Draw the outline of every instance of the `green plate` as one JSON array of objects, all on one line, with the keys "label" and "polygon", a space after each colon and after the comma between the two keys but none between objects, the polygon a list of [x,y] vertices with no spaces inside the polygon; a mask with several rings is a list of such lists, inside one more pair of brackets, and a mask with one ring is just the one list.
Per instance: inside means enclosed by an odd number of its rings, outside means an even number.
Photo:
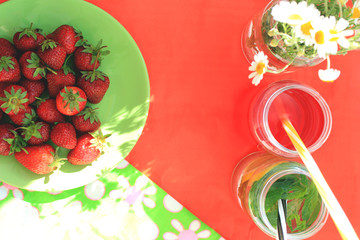
[{"label": "green plate", "polygon": [[110,77],[110,87],[102,102],[96,105],[99,109],[98,113],[101,121],[104,134],[111,133],[108,141],[111,145],[98,160],[87,166],[75,166],[68,163],[64,164],[59,171],[49,175],[38,175],[31,172],[24,167],[12,156],[8,157],[0,156],[0,180],[12,185],[29,190],[46,191],[58,191],[70,189],[85,185],[97,179],[112,169],[131,151],[141,134],[147,117],[149,105],[149,81],[145,63],[137,46],[131,36],[118,21],[104,11],[93,5],[84,1],[78,0],[11,0],[0,5],[0,37],[11,40],[14,33],[24,27],[29,26],[31,22],[37,27],[42,28],[45,33],[50,33],[62,24],[69,24],[82,31],[84,37],[91,43],[96,44],[101,38],[112,54],[105,57],[100,69]]}]

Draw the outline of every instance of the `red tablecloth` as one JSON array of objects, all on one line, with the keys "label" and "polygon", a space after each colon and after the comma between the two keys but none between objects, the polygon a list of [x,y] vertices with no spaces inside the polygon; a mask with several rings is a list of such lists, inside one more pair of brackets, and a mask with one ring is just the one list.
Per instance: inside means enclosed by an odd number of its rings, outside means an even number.
[{"label": "red tablecloth", "polygon": [[[359,137],[360,133],[360,79],[357,71],[360,52],[353,52],[345,56],[331,58],[333,67],[340,69],[342,73],[340,78],[331,84],[321,82],[317,76],[317,70],[325,67],[325,63],[290,74],[266,76],[258,87],[253,86],[248,78],[248,64],[243,56],[240,43],[241,33],[246,22],[267,4],[268,0],[194,0],[188,1],[170,0],[88,0],[113,16],[126,28],[136,41],[145,59],[150,79],[151,93],[151,102],[148,120],[141,138],[127,159],[138,169],[144,173],[206,223],[227,239],[270,239],[258,229],[248,216],[241,210],[232,197],[230,189],[230,180],[233,168],[246,155],[259,149],[250,133],[247,118],[249,102],[257,92],[271,82],[282,79],[291,79],[301,81],[308,84],[320,92],[327,101],[333,113],[333,129],[327,143],[313,155],[320,168],[357,232],[360,233],[360,193],[358,189],[360,185]],[[341,239],[330,218],[324,228],[313,239]]]}]

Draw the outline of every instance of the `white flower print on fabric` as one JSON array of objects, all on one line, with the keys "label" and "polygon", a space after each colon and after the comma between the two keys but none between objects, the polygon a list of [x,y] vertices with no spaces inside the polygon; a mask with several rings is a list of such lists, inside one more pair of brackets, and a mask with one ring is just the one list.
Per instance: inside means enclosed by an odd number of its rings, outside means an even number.
[{"label": "white flower print on fabric", "polygon": [[84,192],[85,194],[89,199],[94,201],[99,200],[104,196],[106,190],[105,185],[104,183],[99,180],[97,180],[89,184],[84,187]]},{"label": "white flower print on fabric", "polygon": [[123,169],[127,167],[129,164],[124,158],[121,162],[120,160],[120,162],[115,168],[119,169]]},{"label": "white flower print on fabric", "polygon": [[24,195],[22,191],[18,188],[7,184],[3,182],[1,186],[0,187],[0,200],[6,199],[10,191],[12,191],[12,193],[15,199],[16,198],[22,200],[24,199]]},{"label": "white flower print on fabric", "polygon": [[195,220],[190,223],[189,229],[184,229],[183,225],[176,219],[173,219],[171,222],[172,226],[180,233],[176,234],[172,232],[166,232],[162,237],[166,240],[195,240],[202,239],[210,237],[211,233],[209,230],[204,230],[197,233],[196,232],[200,229],[200,225],[201,225],[199,220]]},{"label": "white flower print on fabric", "polygon": [[183,206],[176,200],[171,196],[168,194],[164,197],[163,201],[164,207],[170,212],[176,213],[181,211],[183,208]]},{"label": "white flower print on fabric", "polygon": [[114,190],[110,192],[110,198],[115,199],[122,199],[122,203],[132,206],[142,203],[146,206],[150,208],[154,208],[157,204],[153,200],[147,197],[147,196],[155,194],[157,190],[155,186],[146,187],[146,185],[151,182],[148,178],[142,175],[137,178],[134,186],[131,186],[127,178],[122,175],[118,177],[118,183],[122,189]]}]

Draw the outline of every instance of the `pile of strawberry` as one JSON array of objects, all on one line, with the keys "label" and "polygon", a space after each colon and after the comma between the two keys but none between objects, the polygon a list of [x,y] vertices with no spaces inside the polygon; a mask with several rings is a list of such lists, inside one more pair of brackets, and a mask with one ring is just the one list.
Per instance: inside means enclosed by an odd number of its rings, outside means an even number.
[{"label": "pile of strawberry", "polygon": [[[61,164],[67,161],[72,164],[77,165],[89,164],[99,158],[105,144],[106,137],[101,134],[100,127],[101,123],[97,115],[94,105],[100,103],[109,87],[109,78],[99,70],[102,58],[109,53],[102,44],[101,39],[97,45],[92,45],[77,31],[72,26],[62,25],[46,36],[40,29],[34,28],[31,23],[30,27],[15,33],[13,37],[13,43],[6,39],[0,37],[0,155],[8,156],[14,154],[16,160],[32,172],[39,174],[45,174],[50,173],[59,168]],[[55,150],[59,148],[69,149],[67,158],[60,158]]]}]

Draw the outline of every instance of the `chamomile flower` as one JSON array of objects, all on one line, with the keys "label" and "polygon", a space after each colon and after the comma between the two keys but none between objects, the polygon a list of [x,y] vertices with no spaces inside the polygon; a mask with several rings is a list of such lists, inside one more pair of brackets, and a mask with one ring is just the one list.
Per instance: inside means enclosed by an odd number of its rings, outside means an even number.
[{"label": "chamomile flower", "polygon": [[336,17],[332,16],[327,18],[323,17],[314,22],[313,25],[314,29],[310,31],[311,35],[314,39],[317,50],[319,56],[324,58],[330,54],[336,54],[338,50],[338,44],[344,48],[349,48],[350,44],[346,37],[353,35],[353,30],[346,30],[349,24],[349,22],[343,19],[336,21]]},{"label": "chamomile flower", "polygon": [[254,56],[254,60],[249,68],[250,71],[254,71],[248,76],[250,80],[252,78],[253,78],[252,83],[256,86],[259,84],[262,79],[264,74],[267,70],[268,66],[268,58],[262,51],[260,52]]},{"label": "chamomile flower", "polygon": [[306,45],[312,45],[314,41],[309,31],[313,29],[312,22],[320,18],[320,12],[313,4],[307,5],[306,1],[298,3],[294,2],[296,1],[290,2],[286,2],[284,1],[275,6],[274,7],[271,14],[276,21],[287,23],[293,26],[295,31],[296,36],[304,40]]}]

